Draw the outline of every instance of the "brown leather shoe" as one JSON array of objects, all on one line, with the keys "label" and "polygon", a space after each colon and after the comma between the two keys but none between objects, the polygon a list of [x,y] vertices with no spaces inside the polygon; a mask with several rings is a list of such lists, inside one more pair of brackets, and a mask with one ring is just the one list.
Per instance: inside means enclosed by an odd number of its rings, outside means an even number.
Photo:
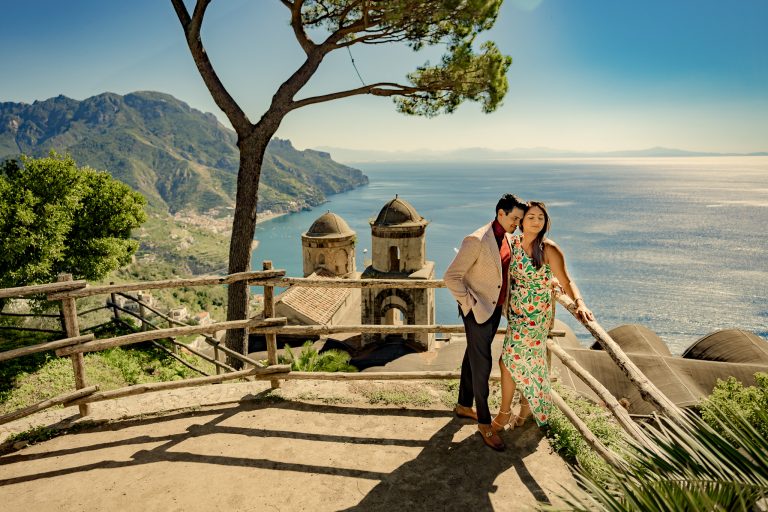
[{"label": "brown leather shoe", "polygon": [[487,425],[483,424],[478,424],[478,430],[484,443],[491,448],[497,451],[504,451],[505,447],[504,443],[497,433],[493,430],[490,424]]},{"label": "brown leather shoe", "polygon": [[475,411],[472,407],[468,407],[457,404],[454,409],[455,414],[459,417],[464,418],[473,419],[471,420],[477,421],[477,415]]}]

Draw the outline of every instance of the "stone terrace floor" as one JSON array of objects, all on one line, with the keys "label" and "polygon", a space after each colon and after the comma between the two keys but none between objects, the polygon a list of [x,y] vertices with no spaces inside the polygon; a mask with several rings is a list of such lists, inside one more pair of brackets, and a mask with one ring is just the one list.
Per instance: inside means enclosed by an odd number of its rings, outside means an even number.
[{"label": "stone terrace floor", "polygon": [[[512,511],[533,509],[538,502],[563,505],[556,495],[577,486],[566,463],[554,453],[534,423],[502,434],[509,448],[500,454],[484,446],[472,422],[458,418],[437,398],[426,405],[382,406],[370,403],[377,390],[392,388],[439,397],[439,382],[333,382],[289,381],[276,393],[268,393],[269,382],[242,382],[153,393],[93,405],[93,422],[64,435],[38,444],[26,446],[0,457],[0,502],[6,511],[179,510],[247,510],[270,511],[379,510]],[[0,440],[36,425],[71,425],[76,408],[52,410],[0,427]]]}]

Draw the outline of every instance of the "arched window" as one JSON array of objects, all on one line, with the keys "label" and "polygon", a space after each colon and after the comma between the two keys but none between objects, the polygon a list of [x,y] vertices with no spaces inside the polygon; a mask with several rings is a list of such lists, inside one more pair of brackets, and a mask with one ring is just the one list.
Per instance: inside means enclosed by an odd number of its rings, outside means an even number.
[{"label": "arched window", "polygon": [[389,250],[389,262],[390,260],[389,271],[392,272],[398,272],[400,269],[400,248],[396,246],[391,246]]}]

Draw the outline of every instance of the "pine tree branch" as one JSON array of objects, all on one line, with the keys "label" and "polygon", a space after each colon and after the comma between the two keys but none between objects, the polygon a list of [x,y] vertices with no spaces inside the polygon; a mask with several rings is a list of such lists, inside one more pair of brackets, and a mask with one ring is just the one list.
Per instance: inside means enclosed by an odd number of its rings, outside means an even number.
[{"label": "pine tree branch", "polygon": [[227,90],[217,75],[201,41],[200,32],[206,10],[211,0],[197,0],[192,18],[182,0],[171,0],[185,34],[188,46],[196,65],[205,84],[217,105],[226,115],[236,132],[240,135],[247,133],[251,130],[252,125],[247,116]]},{"label": "pine tree branch", "polygon": [[287,0],[281,0],[283,4],[287,6],[291,11],[291,25],[295,36],[299,44],[307,55],[317,46],[308,36],[303,23],[301,10],[303,6],[303,0],[295,0],[294,2],[290,2]]},{"label": "pine tree branch", "polygon": [[404,96],[409,96],[422,92],[422,89],[406,86],[401,84],[385,82],[373,84],[357,88],[324,95],[316,96],[292,102],[291,106],[291,110],[297,109],[308,105],[331,101],[342,98],[365,94],[369,94],[377,96],[393,96],[397,95]]}]

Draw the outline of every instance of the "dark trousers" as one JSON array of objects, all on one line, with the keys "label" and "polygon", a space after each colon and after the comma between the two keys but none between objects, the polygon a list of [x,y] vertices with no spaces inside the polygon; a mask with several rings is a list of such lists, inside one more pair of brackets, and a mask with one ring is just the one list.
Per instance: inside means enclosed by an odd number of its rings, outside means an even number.
[{"label": "dark trousers", "polygon": [[459,313],[464,323],[467,341],[466,349],[462,363],[458,402],[462,406],[471,407],[474,399],[476,407],[479,424],[491,424],[491,417],[488,405],[489,387],[489,380],[492,367],[492,358],[491,345],[500,322],[502,307],[497,307],[491,317],[485,322],[481,324],[476,322],[473,311],[464,316],[459,306]]}]

